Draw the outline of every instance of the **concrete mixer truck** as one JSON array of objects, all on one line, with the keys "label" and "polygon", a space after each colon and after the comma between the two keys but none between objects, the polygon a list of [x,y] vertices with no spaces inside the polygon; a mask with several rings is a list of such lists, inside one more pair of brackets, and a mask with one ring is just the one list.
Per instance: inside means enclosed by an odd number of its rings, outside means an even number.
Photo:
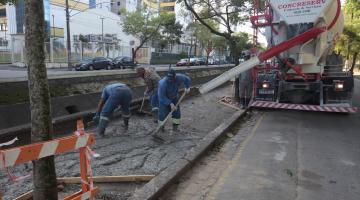
[{"label": "concrete mixer truck", "polygon": [[330,112],[342,112],[349,113],[356,112],[358,108],[352,107],[352,97],[354,85],[354,81],[352,73],[344,69],[341,56],[336,54],[332,53],[336,40],[343,31],[344,19],[341,9],[340,0],[267,0],[262,10],[254,9],[250,18],[254,31],[255,44],[257,36],[258,29],[263,29],[267,40],[268,46],[267,50],[261,53],[253,53],[253,57],[203,85],[199,89],[200,93],[205,93],[237,76],[244,71],[252,69],[254,80],[252,98],[249,106],[272,108]]}]

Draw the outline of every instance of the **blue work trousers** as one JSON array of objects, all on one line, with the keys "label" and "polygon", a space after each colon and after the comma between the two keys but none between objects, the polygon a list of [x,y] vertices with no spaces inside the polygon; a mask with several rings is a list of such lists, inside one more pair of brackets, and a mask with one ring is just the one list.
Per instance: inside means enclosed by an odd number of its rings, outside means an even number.
[{"label": "blue work trousers", "polygon": [[130,106],[132,98],[132,94],[131,90],[127,87],[121,87],[117,88],[114,88],[114,89],[107,100],[106,101],[104,107],[103,107],[100,115],[103,117],[110,117],[115,109],[119,106],[121,106],[121,109],[123,117],[128,118],[130,117]]},{"label": "blue work trousers", "polygon": [[[166,105],[161,103],[159,105],[159,121],[164,121],[167,116],[171,111],[171,109],[170,105]],[[176,110],[172,113],[172,123],[178,125],[180,124],[181,115],[180,106],[178,106]],[[178,101],[177,97],[176,99],[171,99],[172,102],[175,106]]]},{"label": "blue work trousers", "polygon": [[158,96],[157,89],[153,91],[150,96],[150,101],[152,109],[152,111],[157,111],[159,108],[159,101]]}]

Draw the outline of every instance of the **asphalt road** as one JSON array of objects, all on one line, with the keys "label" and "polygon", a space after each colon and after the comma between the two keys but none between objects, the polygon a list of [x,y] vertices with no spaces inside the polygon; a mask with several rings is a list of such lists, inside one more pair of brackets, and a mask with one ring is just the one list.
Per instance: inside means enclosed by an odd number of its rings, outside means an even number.
[{"label": "asphalt road", "polygon": [[[88,75],[101,74],[107,75],[105,74],[122,73],[128,73],[133,71],[132,69],[118,70],[120,69],[110,70],[106,70],[84,71],[68,71],[67,68],[61,68],[57,69],[47,69],[48,78],[60,76],[62,77],[78,75],[84,76]],[[22,68],[9,65],[0,64],[0,81],[4,81],[16,79],[27,79],[27,72],[26,68]],[[198,68],[205,68],[209,66],[199,66],[181,67],[177,67],[173,64],[172,67],[176,67],[176,69],[186,69],[193,68],[191,69]],[[163,70],[167,69],[170,65],[151,65],[152,66],[150,67],[154,67],[158,70]],[[227,64],[225,65],[211,65],[211,67],[218,66],[224,66],[229,65]],[[150,66],[150,65],[142,65],[145,66]]]},{"label": "asphalt road", "polygon": [[[256,111],[251,118],[241,126],[236,135],[227,141],[219,152],[215,151],[201,161],[176,185],[171,188],[163,198],[168,200],[177,199],[264,200],[360,200],[360,113],[354,114],[343,114],[278,110],[267,110],[265,111]],[[354,96],[354,105],[360,108],[360,81],[356,80],[356,92]]]}]

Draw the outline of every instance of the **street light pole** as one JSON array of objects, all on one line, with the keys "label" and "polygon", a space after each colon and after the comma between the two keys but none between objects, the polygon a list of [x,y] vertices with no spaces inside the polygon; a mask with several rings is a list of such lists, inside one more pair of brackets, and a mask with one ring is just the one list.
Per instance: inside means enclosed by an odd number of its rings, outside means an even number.
[{"label": "street light pole", "polygon": [[69,8],[69,4],[68,0],[66,0],[66,19],[67,35],[67,54],[68,66],[68,70],[72,70],[71,61],[71,48],[70,31],[70,21]]},{"label": "street light pole", "polygon": [[102,17],[100,18],[102,21],[102,41],[103,55],[105,58],[105,50],[106,52],[105,48],[104,35],[104,19],[106,19]]},{"label": "street light pole", "polygon": [[102,17],[100,18],[102,21],[102,42],[104,42],[104,19],[106,18]]},{"label": "street light pole", "polygon": [[54,17],[56,16],[52,15],[53,23],[53,38],[55,38],[55,22]]}]

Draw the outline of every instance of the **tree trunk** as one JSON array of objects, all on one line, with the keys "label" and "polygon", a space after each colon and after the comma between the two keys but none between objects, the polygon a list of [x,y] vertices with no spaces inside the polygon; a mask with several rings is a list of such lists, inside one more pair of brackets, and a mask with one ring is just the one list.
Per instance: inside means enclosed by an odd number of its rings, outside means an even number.
[{"label": "tree trunk", "polygon": [[190,59],[193,45],[193,40],[191,36],[191,38],[190,49],[188,53],[188,60],[190,66]]},{"label": "tree trunk", "polygon": [[[235,61],[235,65],[236,67],[239,63],[239,54],[236,46],[236,42],[231,38],[228,39],[228,40],[230,48],[230,52],[231,58]],[[235,89],[234,95],[236,100],[239,101],[240,101],[240,92],[239,94],[240,88],[239,89],[240,84],[239,77],[238,74],[235,79],[235,85],[234,89]]]},{"label": "tree trunk", "polygon": [[197,37],[195,37],[194,48],[195,53],[194,51],[194,54],[196,58],[197,56]]},{"label": "tree trunk", "polygon": [[206,66],[208,66],[209,54],[210,53],[207,53],[206,62]]},{"label": "tree trunk", "polygon": [[357,59],[358,53],[359,52],[356,52],[353,54],[352,61],[350,70],[353,74],[353,71],[355,67]]},{"label": "tree trunk", "polygon": [[136,51],[133,47],[132,50],[132,58],[135,63],[136,55],[137,49]]},{"label": "tree trunk", "polygon": [[[28,72],[28,81],[31,116],[31,138],[32,142],[46,141],[52,139],[53,135],[50,102],[49,88],[47,79],[46,68],[44,60],[45,58],[44,45],[45,31],[44,8],[43,1],[35,0],[25,0],[25,42]],[[55,171],[54,156],[51,156],[34,161],[33,162],[33,177],[34,187],[33,200],[54,200],[58,199],[57,192],[56,172]]]}]

